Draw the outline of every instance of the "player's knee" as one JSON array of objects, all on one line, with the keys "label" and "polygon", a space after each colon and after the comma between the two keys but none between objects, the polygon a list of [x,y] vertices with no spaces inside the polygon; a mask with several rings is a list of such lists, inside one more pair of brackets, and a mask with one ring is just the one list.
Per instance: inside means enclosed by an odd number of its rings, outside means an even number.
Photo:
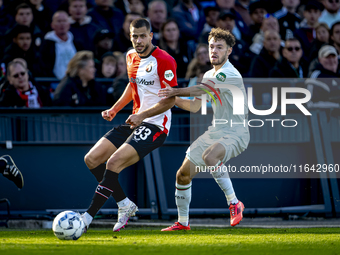
[{"label": "player's knee", "polygon": [[181,185],[185,185],[190,183],[191,181],[190,175],[186,174],[186,173],[179,170],[178,169],[176,176],[176,182]]},{"label": "player's knee", "polygon": [[122,156],[121,158],[119,154],[115,154],[113,155],[108,159],[107,164],[107,169],[111,170],[112,171],[120,173],[119,172],[121,171],[120,167],[121,167]]},{"label": "player's knee", "polygon": [[98,166],[99,165],[96,161],[92,154],[89,154],[89,153],[85,155],[84,159],[85,163],[89,169],[92,169]]}]

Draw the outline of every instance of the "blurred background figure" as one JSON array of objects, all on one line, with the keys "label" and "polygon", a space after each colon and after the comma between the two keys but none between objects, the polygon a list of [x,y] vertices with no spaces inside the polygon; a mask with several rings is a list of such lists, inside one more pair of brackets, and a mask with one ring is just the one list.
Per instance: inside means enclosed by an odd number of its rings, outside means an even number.
[{"label": "blurred background figure", "polygon": [[184,78],[185,76],[188,65],[192,58],[195,50],[192,45],[190,45],[187,41],[180,38],[180,32],[177,23],[174,19],[169,19],[162,25],[161,30],[161,35],[160,40],[159,47],[167,52],[176,60],[177,66],[177,77]]},{"label": "blurred background figure", "polygon": [[108,30],[106,29],[100,29],[98,30],[97,30],[94,36],[93,42],[95,47],[94,56],[96,66],[98,69],[98,65],[100,65],[101,59],[103,55],[107,52],[112,51],[114,34]]},{"label": "blurred background figure", "polygon": [[39,63],[39,57],[38,53],[35,48],[32,44],[32,36],[30,28],[26,26],[20,25],[16,25],[13,29],[11,33],[12,37],[12,43],[6,48],[4,56],[2,60],[3,66],[7,66],[8,63],[12,61],[16,58],[21,58],[25,60],[27,64],[28,69],[32,72],[35,77],[41,75]]},{"label": "blurred background figure", "polygon": [[15,60],[9,63],[7,67],[7,78],[9,85],[2,92],[0,96],[0,106],[9,107],[17,107],[38,108],[51,105],[51,100],[49,90],[48,90],[36,83],[34,85],[29,79],[28,70],[22,61]]},{"label": "blurred background figure", "polygon": [[310,49],[310,54],[308,59],[311,61],[312,61],[318,57],[318,54],[319,50],[323,45],[328,44],[329,44],[330,35],[329,28],[326,23],[320,23],[315,26],[316,37],[312,43]]},{"label": "blurred background figure", "polygon": [[204,9],[205,22],[202,30],[201,35],[207,32],[210,32],[212,28],[215,28],[218,17],[220,13],[220,11],[218,7],[214,6],[209,6]]},{"label": "blurred background figure", "polygon": [[306,66],[301,63],[303,53],[300,42],[295,38],[291,38],[285,41],[285,46],[282,51],[282,58],[275,65],[273,69],[269,72],[269,77],[280,78],[302,78],[307,77],[308,72]]},{"label": "blurred background figure", "polygon": [[325,9],[324,9],[319,18],[319,23],[326,23],[328,27],[330,27],[336,22],[340,21],[340,12],[339,14],[340,6],[340,1],[338,0],[322,0],[322,4],[323,4]]},{"label": "blurred background figure", "polygon": [[95,33],[99,28],[99,27],[92,23],[92,17],[86,15],[87,9],[86,0],[69,0],[69,6],[68,11],[70,15],[69,19],[70,27],[70,31],[73,35],[76,41],[83,42],[87,42],[83,44],[83,49],[86,50],[94,51],[93,37]]},{"label": "blurred background figure", "polygon": [[248,44],[252,44],[252,40],[255,35],[255,34],[260,33],[261,28],[264,18],[264,17],[267,13],[266,7],[265,6],[265,2],[261,0],[257,0],[259,1],[254,1],[249,4],[249,11],[250,17],[253,23],[249,25],[249,32],[246,38],[245,39]]},{"label": "blurred background figure", "polygon": [[178,4],[173,8],[172,16],[176,21],[179,27],[180,32],[183,39],[188,40],[194,40],[196,41],[202,30],[205,22],[205,17],[203,12],[200,7],[195,5],[193,0],[180,0]]},{"label": "blurred background figure", "polygon": [[101,78],[113,78],[116,76],[117,66],[117,60],[115,56],[114,57],[113,52],[108,52],[104,54],[101,59],[101,64],[96,73],[96,77]]},{"label": "blurred background figure", "polygon": [[113,6],[113,0],[95,0],[95,6],[90,10],[89,11],[87,15],[91,16],[92,18],[92,22],[99,27],[103,29],[107,29],[108,30],[115,35],[118,34],[123,24],[124,18],[124,16],[122,12],[117,8]]},{"label": "blurred background figure", "polygon": [[316,37],[316,33],[315,28],[318,24],[318,20],[321,14],[322,5],[319,2],[315,1],[308,1],[304,8],[303,15],[304,19],[303,20],[300,24],[300,28],[295,31],[294,33],[294,37],[296,37],[301,43],[301,44],[306,60],[309,60],[310,52],[312,45],[312,43]]},{"label": "blurred background figure", "polygon": [[211,66],[209,58],[209,53],[208,44],[206,43],[202,43],[198,44],[195,52],[194,57],[189,64],[187,70],[185,77],[185,79],[189,79],[194,77],[197,76],[197,71],[201,66],[205,66],[207,65]]},{"label": "blurred background figure", "polygon": [[82,46],[80,46],[75,42],[73,34],[69,30],[70,28],[69,17],[67,13],[63,11],[57,11],[52,18],[52,22],[51,26],[54,31],[48,32],[45,36],[44,41],[41,47],[41,52],[40,56],[41,62],[40,66],[43,71],[45,76],[50,77],[55,77],[61,80],[65,76],[65,72],[67,68],[67,65],[71,58],[76,54],[77,50],[82,49]]},{"label": "blurred background figure", "polygon": [[128,0],[129,6],[130,11],[127,13],[138,13],[142,16],[140,17],[145,17],[146,15],[146,13],[145,2],[141,0]]},{"label": "blurred background figure", "polygon": [[167,19],[168,12],[167,11],[167,3],[161,0],[153,0],[155,1],[151,1],[148,5],[148,18],[150,22],[151,28],[151,32],[153,32],[153,37],[152,41],[153,45],[159,45],[160,35],[160,30],[162,25]]},{"label": "blurred background figure", "polygon": [[42,0],[29,0],[28,4],[30,5],[33,11],[34,20],[35,24],[39,27],[43,34],[45,34],[49,31],[51,30],[51,26],[50,26],[53,14],[53,12],[46,6],[42,2],[44,1]]},{"label": "blurred background figure", "polygon": [[330,38],[333,44],[331,45],[334,46],[338,53],[339,55],[340,51],[340,22],[335,22],[331,28],[330,33]]},{"label": "blurred background figure", "polygon": [[301,21],[301,17],[296,13],[298,7],[300,3],[300,0],[281,0],[283,6],[282,9],[274,13],[274,16],[278,19],[280,30],[280,35],[282,40],[285,40],[293,37],[293,33],[297,28],[298,30]]},{"label": "blurred background figure", "polygon": [[89,51],[81,51],[76,53],[74,57],[70,61],[67,67],[66,75],[59,84],[56,89],[54,95],[53,103],[57,106],[88,106],[105,105],[105,97],[103,92],[101,86],[94,81],[96,69],[95,68],[95,64],[93,58],[93,53]]},{"label": "blurred background figure", "polygon": [[138,18],[142,17],[140,13],[135,12],[131,12],[131,13],[126,14],[122,29],[121,29],[119,33],[115,36],[112,49],[114,51],[119,51],[123,53],[127,53],[128,49],[132,47],[132,44],[130,38],[130,25],[132,21]]}]

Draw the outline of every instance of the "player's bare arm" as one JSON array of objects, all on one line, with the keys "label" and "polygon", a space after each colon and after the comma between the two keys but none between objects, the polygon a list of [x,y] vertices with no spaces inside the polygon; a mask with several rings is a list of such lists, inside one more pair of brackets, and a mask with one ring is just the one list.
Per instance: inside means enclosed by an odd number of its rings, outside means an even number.
[{"label": "player's bare arm", "polygon": [[160,101],[152,107],[139,113],[130,115],[128,119],[126,121],[127,124],[130,124],[132,129],[136,127],[141,124],[144,119],[160,114],[166,111],[171,108],[175,105],[175,97],[170,97]]},{"label": "player's bare arm", "polygon": [[184,110],[189,111],[195,113],[201,108],[201,100],[194,98],[193,100],[180,98],[181,97],[176,97],[175,105]]},{"label": "player's bare arm", "polygon": [[131,84],[128,84],[124,92],[117,102],[109,109],[101,112],[103,118],[108,121],[111,121],[121,109],[123,109],[132,99],[132,89],[130,85]]},{"label": "player's bare arm", "polygon": [[201,95],[206,93],[207,89],[209,92],[212,91],[209,87],[214,88],[215,84],[214,83],[210,81],[206,81],[205,83],[204,81],[204,85],[198,84],[194,86],[183,88],[173,88],[167,85],[166,84],[166,88],[160,89],[157,96],[162,97],[181,96],[201,96]]}]

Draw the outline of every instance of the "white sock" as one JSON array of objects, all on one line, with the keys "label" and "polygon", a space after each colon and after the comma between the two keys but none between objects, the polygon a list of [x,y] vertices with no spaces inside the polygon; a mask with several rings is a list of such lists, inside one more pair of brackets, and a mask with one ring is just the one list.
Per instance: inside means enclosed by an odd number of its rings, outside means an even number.
[{"label": "white sock", "polygon": [[178,222],[185,226],[188,226],[189,220],[189,207],[191,200],[191,187],[192,183],[190,182],[189,184],[185,185],[181,185],[176,182],[176,185],[175,198],[178,211]]},{"label": "white sock", "polygon": [[83,214],[81,215],[84,217],[83,220],[85,217],[85,222],[84,222],[87,227],[90,225],[93,219],[93,217],[89,214],[86,212]]},{"label": "white sock", "polygon": [[117,203],[117,204],[119,208],[124,207],[129,205],[130,201],[128,197],[126,197],[126,198],[118,202]]},{"label": "white sock", "polygon": [[230,205],[230,203],[234,204],[238,203],[238,199],[236,197],[231,180],[227,171],[226,172],[220,171],[222,168],[217,166],[220,166],[222,162],[220,161],[219,160],[215,166],[216,171],[215,171],[211,173],[215,180],[217,182],[219,186],[225,194],[225,197],[226,195],[228,205]]}]

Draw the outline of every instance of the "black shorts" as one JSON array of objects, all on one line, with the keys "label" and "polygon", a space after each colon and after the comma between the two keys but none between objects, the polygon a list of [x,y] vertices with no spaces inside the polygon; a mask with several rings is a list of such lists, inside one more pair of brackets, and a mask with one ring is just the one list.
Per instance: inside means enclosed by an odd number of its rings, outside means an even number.
[{"label": "black shorts", "polygon": [[134,129],[130,129],[130,125],[124,124],[119,126],[112,129],[103,136],[113,143],[117,149],[124,143],[130,144],[137,152],[140,158],[141,159],[155,149],[161,146],[164,142],[167,136],[163,131],[155,125],[143,122],[143,123]]}]

